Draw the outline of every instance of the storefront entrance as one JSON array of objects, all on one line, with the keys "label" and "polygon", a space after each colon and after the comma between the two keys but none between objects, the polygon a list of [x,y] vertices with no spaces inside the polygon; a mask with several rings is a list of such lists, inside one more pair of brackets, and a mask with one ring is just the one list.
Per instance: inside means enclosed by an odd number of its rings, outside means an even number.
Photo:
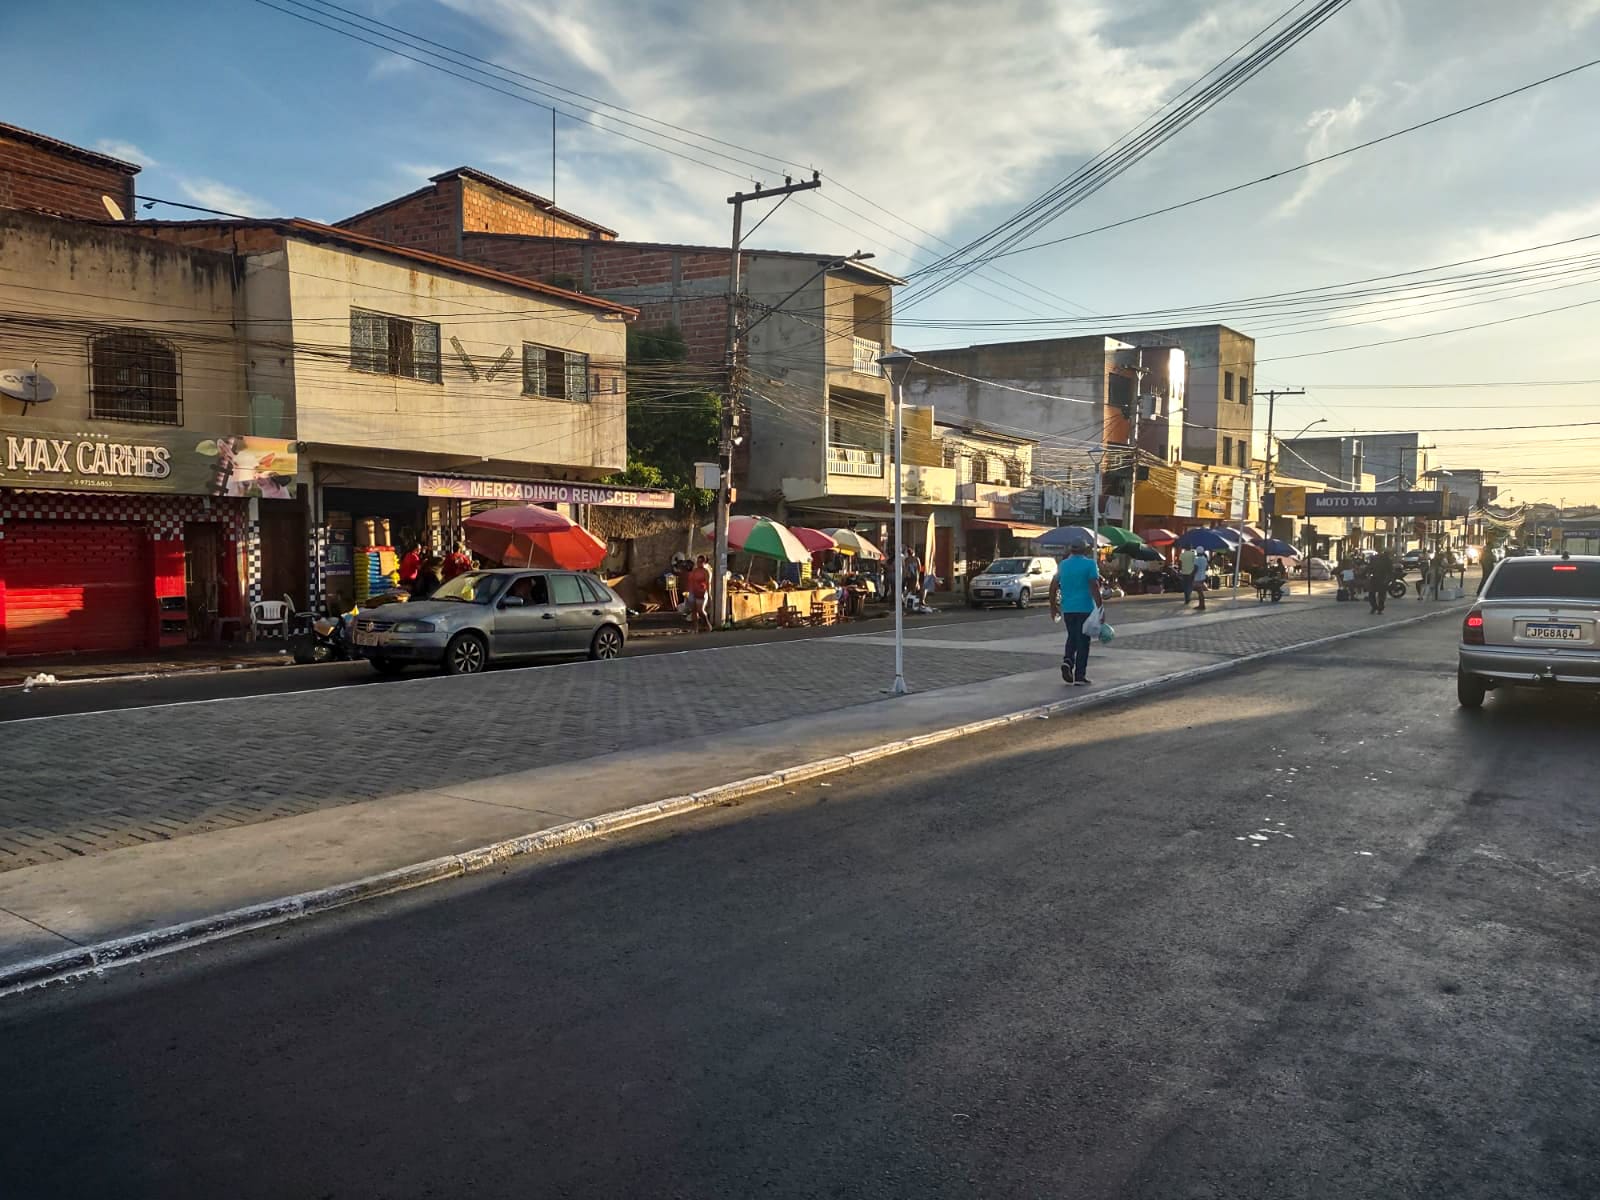
[{"label": "storefront entrance", "polygon": [[5,652],[12,655],[138,650],[150,646],[153,627],[148,531],[143,524],[83,521],[18,521],[6,522],[3,548]]},{"label": "storefront entrance", "polygon": [[189,640],[204,640],[211,637],[215,621],[220,615],[220,599],[223,574],[222,543],[219,525],[207,522],[187,522],[184,526],[184,556],[186,605],[188,621],[187,635]]}]

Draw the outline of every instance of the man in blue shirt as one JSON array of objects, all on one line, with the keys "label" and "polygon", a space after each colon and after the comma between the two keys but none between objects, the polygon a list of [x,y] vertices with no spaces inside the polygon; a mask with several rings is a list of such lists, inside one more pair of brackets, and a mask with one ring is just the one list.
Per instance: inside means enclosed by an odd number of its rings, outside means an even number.
[{"label": "man in blue shirt", "polygon": [[1102,604],[1101,577],[1089,546],[1082,543],[1072,545],[1068,556],[1059,563],[1056,585],[1059,591],[1060,612],[1065,625],[1066,641],[1061,671],[1064,682],[1076,686],[1087,686],[1090,682],[1086,675],[1091,639],[1083,633],[1084,622]]}]

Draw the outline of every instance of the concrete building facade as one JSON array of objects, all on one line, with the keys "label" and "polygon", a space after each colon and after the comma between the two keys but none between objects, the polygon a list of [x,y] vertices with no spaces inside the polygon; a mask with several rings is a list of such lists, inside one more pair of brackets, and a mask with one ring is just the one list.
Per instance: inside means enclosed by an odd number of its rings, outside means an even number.
[{"label": "concrete building facade", "polygon": [[[234,252],[240,314],[238,344],[252,431],[291,437],[298,448],[295,506],[278,512],[277,529],[264,534],[263,572],[296,595],[308,594],[334,607],[362,597],[362,548],[422,544],[438,549],[452,542],[473,502],[492,504],[507,496],[506,484],[589,484],[626,466],[626,329],[636,312],[625,306],[312,221],[151,222],[130,227],[145,237],[182,246]],[[300,572],[276,565],[288,559],[305,566]]]},{"label": "concrete building facade", "polygon": [[1182,442],[1182,459],[1203,466],[1250,470],[1252,463],[1255,362],[1255,340],[1224,325],[1210,325],[1118,333],[1116,339],[1141,348],[1179,348],[1184,352],[1187,374]]}]

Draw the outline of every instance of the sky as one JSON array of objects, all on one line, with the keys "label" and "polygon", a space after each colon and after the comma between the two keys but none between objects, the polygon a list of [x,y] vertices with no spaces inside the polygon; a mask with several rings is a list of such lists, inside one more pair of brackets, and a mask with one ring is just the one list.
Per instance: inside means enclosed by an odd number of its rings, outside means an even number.
[{"label": "sky", "polygon": [[[1165,104],[1282,13],[1292,0],[900,0],[740,3],[735,0],[337,0],[344,8],[616,107],[605,110],[561,92],[553,182],[548,102],[506,82],[501,94],[307,23],[319,0],[82,0],[75,4],[3,5],[0,44],[9,45],[6,121],[141,162],[140,193],[240,213],[336,220],[422,185],[431,173],[473,164],[640,240],[727,241],[731,192],[815,168],[824,186],[774,212],[756,240],[769,248],[874,253],[876,265],[905,275],[1004,220]],[[1459,267],[1451,274],[1524,267],[1467,292],[1413,291],[1291,319],[1237,306],[1242,299],[1388,276],[1600,233],[1600,65],[1331,163],[1166,214],[1009,257],[922,301],[898,306],[896,341],[911,349],[1152,326],[1123,316],[1192,305],[1257,338],[1257,385],[1307,389],[1277,403],[1276,433],[1420,429],[1436,466],[1488,470],[1511,502],[1600,503],[1600,267],[1600,238]],[[1258,178],[1600,58],[1600,0],[1354,0],[1255,78],[1031,240],[1062,238]],[[182,211],[161,205],[140,214],[176,218]]]}]

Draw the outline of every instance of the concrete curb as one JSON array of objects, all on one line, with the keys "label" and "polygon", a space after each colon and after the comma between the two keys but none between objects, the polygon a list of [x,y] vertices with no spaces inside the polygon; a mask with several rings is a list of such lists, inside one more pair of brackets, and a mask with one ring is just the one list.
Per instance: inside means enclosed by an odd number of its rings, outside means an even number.
[{"label": "concrete curb", "polygon": [[359,902],[490,869],[512,859],[578,843],[732,801],[788,784],[820,777],[921,748],[1031,720],[1042,719],[1233,671],[1258,661],[1437,618],[1460,608],[1454,605],[1383,625],[1360,628],[1112,687],[863,749],[552,827],[338,885],[233,910],[0,968],[0,997],[101,972],[106,969],[245,932],[323,913]]}]

